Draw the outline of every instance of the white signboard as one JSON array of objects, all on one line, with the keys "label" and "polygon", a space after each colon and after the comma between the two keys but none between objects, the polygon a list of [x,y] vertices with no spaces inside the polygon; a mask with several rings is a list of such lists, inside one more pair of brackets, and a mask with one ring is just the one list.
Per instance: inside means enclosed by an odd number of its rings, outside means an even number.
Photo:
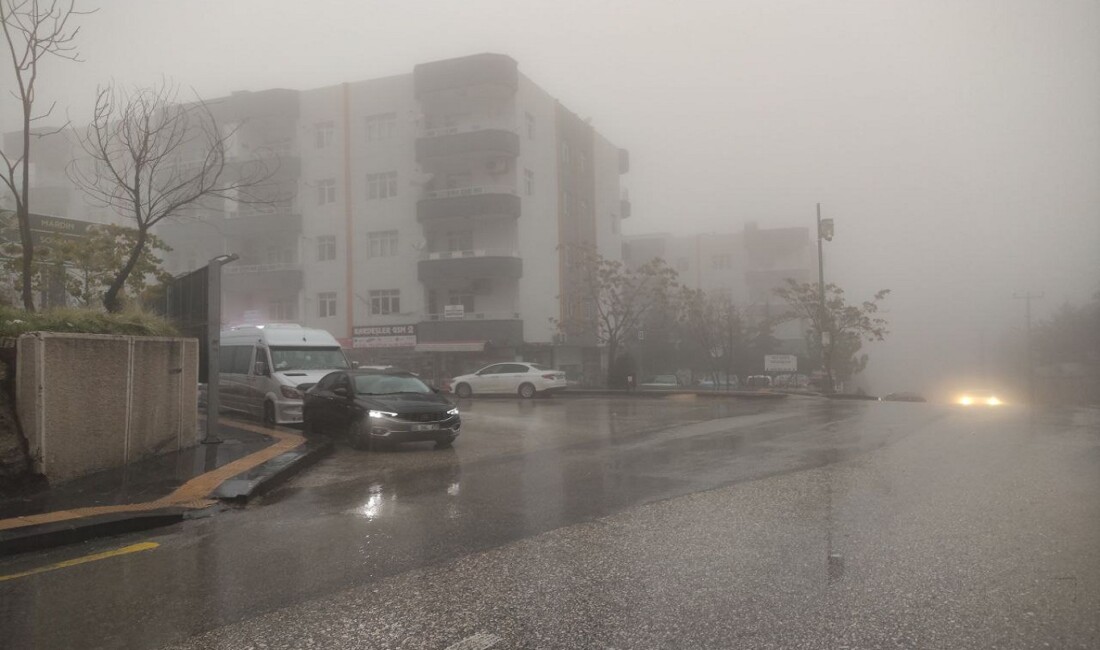
[{"label": "white signboard", "polygon": [[358,326],[353,329],[353,348],[391,348],[412,347],[416,346],[416,324],[407,325],[375,326]]},{"label": "white signboard", "polygon": [[797,356],[793,355],[765,355],[764,360],[765,372],[797,372]]},{"label": "white signboard", "polygon": [[458,304],[460,305],[444,305],[444,319],[464,319],[465,315],[464,305]]}]

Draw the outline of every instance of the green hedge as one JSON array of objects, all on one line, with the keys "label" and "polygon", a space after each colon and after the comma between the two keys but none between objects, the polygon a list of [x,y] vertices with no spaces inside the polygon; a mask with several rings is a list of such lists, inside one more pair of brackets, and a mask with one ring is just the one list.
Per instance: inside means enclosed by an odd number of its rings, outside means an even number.
[{"label": "green hedge", "polygon": [[169,322],[158,316],[135,310],[112,314],[94,310],[71,308],[58,308],[35,313],[30,313],[11,307],[0,307],[0,337],[16,337],[22,334],[36,331],[149,336],[175,336],[179,334]]}]

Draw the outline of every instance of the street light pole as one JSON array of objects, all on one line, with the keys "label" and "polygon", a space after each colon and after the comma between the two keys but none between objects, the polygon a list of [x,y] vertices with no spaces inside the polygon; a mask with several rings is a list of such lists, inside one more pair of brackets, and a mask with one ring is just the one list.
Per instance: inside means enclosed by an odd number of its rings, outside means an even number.
[{"label": "street light pole", "polygon": [[1028,377],[1028,383],[1029,397],[1033,406],[1036,402],[1036,394],[1034,376],[1034,357],[1032,344],[1031,309],[1031,301],[1034,299],[1040,299],[1044,297],[1044,292],[1036,293],[1026,292],[1022,294],[1018,293],[1013,294],[1013,299],[1021,299],[1025,301],[1026,337],[1025,345],[1026,347],[1026,358]]},{"label": "street light pole", "polygon": [[221,304],[222,295],[221,288],[221,267],[240,258],[236,254],[216,256],[207,264],[207,413],[205,434],[201,444],[215,444],[223,442],[219,436],[219,427],[220,393],[219,388],[220,356]]},{"label": "street light pole", "polygon": [[831,241],[833,234],[833,219],[821,220],[821,205],[819,201],[816,205],[817,221],[817,239],[819,282],[819,307],[820,311],[819,344],[821,354],[822,368],[824,372],[823,385],[823,392],[828,393],[833,392],[833,386],[831,370],[831,365],[828,361],[825,347],[827,342],[826,337],[828,333],[824,331],[827,315],[824,278],[823,271],[823,240]]}]

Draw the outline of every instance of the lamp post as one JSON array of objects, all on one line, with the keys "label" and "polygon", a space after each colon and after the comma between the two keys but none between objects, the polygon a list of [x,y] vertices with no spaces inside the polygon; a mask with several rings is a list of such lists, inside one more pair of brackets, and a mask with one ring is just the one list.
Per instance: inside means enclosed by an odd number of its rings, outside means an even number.
[{"label": "lamp post", "polygon": [[823,379],[823,393],[833,393],[833,384],[831,370],[831,365],[828,360],[825,346],[831,343],[829,332],[824,331],[824,326],[827,320],[827,315],[823,269],[823,241],[831,241],[834,234],[834,226],[833,219],[821,219],[821,204],[817,203],[816,207],[817,219],[817,243],[818,255],[820,316],[819,321],[819,345],[821,352],[822,369],[825,375]]},{"label": "lamp post", "polygon": [[207,265],[207,407],[206,430],[201,444],[215,444],[223,442],[218,435],[219,429],[218,420],[220,405],[219,383],[220,365],[221,296],[221,267],[240,258],[237,254],[214,256]]}]

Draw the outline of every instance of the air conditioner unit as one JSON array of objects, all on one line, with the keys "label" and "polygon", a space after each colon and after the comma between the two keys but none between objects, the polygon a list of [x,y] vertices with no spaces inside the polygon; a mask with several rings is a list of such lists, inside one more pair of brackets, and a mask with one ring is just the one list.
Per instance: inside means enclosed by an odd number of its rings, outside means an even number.
[{"label": "air conditioner unit", "polygon": [[509,168],[508,161],[505,159],[495,159],[487,162],[487,171],[491,174],[502,174],[507,172]]}]

